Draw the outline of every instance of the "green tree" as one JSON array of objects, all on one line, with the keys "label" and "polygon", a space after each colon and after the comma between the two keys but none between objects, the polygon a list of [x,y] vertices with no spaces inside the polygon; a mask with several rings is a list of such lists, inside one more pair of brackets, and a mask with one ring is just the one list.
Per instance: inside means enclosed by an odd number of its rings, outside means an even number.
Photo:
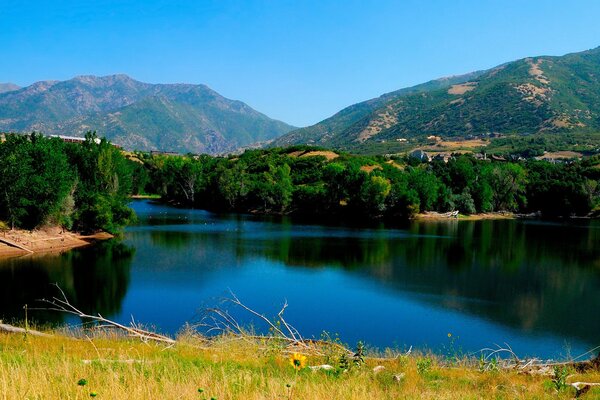
[{"label": "green tree", "polygon": [[410,169],[408,181],[409,188],[413,189],[419,197],[420,211],[426,211],[433,210],[438,200],[438,192],[440,183],[437,177],[431,172],[420,167],[416,167]]},{"label": "green tree", "polygon": [[221,195],[226,201],[230,209],[236,209],[236,205],[241,201],[243,201],[249,192],[250,186],[248,175],[245,169],[245,163],[238,161],[232,165],[225,165],[225,167],[221,169],[218,178],[218,189]]},{"label": "green tree", "polygon": [[360,203],[363,208],[365,213],[370,216],[380,215],[386,210],[386,200],[391,191],[391,184],[389,180],[381,176],[376,176],[371,176],[363,182],[360,193]]},{"label": "green tree", "polygon": [[492,190],[492,204],[494,210],[511,211],[517,211],[526,204],[525,190],[527,182],[525,169],[521,165],[510,163],[490,164],[483,172]]}]

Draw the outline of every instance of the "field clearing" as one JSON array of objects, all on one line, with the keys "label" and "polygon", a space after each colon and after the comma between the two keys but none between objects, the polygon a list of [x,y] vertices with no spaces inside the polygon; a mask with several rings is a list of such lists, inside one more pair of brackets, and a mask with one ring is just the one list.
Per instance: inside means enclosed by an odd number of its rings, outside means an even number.
[{"label": "field clearing", "polygon": [[340,156],[336,153],[332,151],[310,151],[301,155],[300,158],[308,157],[323,156],[329,161],[338,157]]},{"label": "field clearing", "polygon": [[366,172],[366,173],[370,173],[375,170],[382,170],[382,167],[379,165],[366,165],[360,167],[360,170]]},{"label": "field clearing", "polygon": [[489,145],[491,143],[487,140],[479,139],[471,139],[467,140],[440,140],[433,144],[429,144],[418,148],[424,151],[445,151],[464,150],[468,150],[473,151]]},{"label": "field clearing", "polygon": [[575,158],[580,159],[584,156],[581,153],[573,151],[558,151],[556,152],[552,152],[546,153],[542,156],[537,158],[542,159],[550,159],[554,160],[559,159],[573,159]]},{"label": "field clearing", "polygon": [[[76,340],[64,337],[38,337],[20,334],[0,334],[0,399],[83,399],[87,398],[112,399],[434,399],[476,399],[499,398],[522,399],[535,398],[539,399],[572,398],[576,392],[574,388],[565,385],[558,393],[550,376],[520,373],[514,370],[494,369],[486,371],[463,360],[414,353],[386,360],[368,359],[363,364],[355,364],[350,358],[348,368],[339,370],[339,355],[307,356],[306,365],[294,369],[289,350],[269,343],[254,343],[229,337],[210,343],[192,336],[180,338],[176,346],[143,342],[116,336],[90,337]],[[568,382],[600,380],[600,372],[591,372],[583,374],[570,374]],[[599,398],[600,390],[595,387],[584,398]],[[331,370],[309,368],[325,364],[336,366]]]}]

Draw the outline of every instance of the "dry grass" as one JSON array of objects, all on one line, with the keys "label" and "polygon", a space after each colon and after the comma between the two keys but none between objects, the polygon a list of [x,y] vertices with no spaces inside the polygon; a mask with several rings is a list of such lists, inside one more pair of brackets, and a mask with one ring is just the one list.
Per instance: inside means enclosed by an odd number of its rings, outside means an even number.
[{"label": "dry grass", "polygon": [[581,153],[572,151],[559,151],[555,152],[550,152],[543,154],[545,155],[536,158],[540,159],[580,159],[584,156]]},{"label": "dry grass", "polygon": [[[526,375],[511,371],[481,372],[476,366],[468,367],[461,363],[441,366],[442,359],[431,358],[432,364],[423,369],[425,357],[419,355],[403,356],[387,361],[369,360],[360,367],[353,367],[346,372],[301,370],[297,372],[292,368],[285,350],[274,345],[266,346],[232,338],[224,339],[212,344],[191,337],[181,338],[176,346],[170,348],[117,337],[99,337],[89,340],[74,340],[63,337],[46,338],[1,334],[0,339],[0,399],[86,399],[93,393],[100,399],[366,399],[420,398],[425,399],[479,399],[572,398],[575,392],[569,388],[557,393],[548,377]],[[337,364],[337,355],[308,358],[308,365]],[[600,374],[594,373],[586,376],[571,376],[569,380],[599,381]],[[596,388],[584,398],[599,398],[600,391]],[[386,368],[376,374],[372,368],[380,364]],[[83,387],[77,384],[83,378],[88,382]],[[393,378],[398,374],[404,374],[399,381]]]},{"label": "dry grass", "polygon": [[453,85],[447,90],[448,94],[459,95],[461,95],[467,92],[475,89],[477,85],[477,82],[465,82],[467,83]]},{"label": "dry grass", "polygon": [[363,142],[375,135],[381,132],[382,130],[387,129],[397,123],[397,117],[395,114],[392,106],[388,105],[385,111],[376,115],[375,118],[371,119],[368,125],[364,130],[360,132],[357,139],[359,142]]},{"label": "dry grass", "polygon": [[405,166],[397,163],[393,160],[388,160],[390,161],[386,161],[386,164],[388,164],[398,169],[403,170],[405,169]]},{"label": "dry grass", "polygon": [[422,150],[427,151],[444,151],[467,150],[475,150],[486,146],[490,143],[488,140],[480,139],[470,139],[466,140],[439,140],[434,144],[426,146],[421,147]]},{"label": "dry grass", "polygon": [[365,165],[360,167],[360,170],[369,174],[373,171],[376,170],[382,170],[383,168],[379,165],[375,164],[377,165]]},{"label": "dry grass", "polygon": [[532,76],[541,83],[545,85],[547,85],[550,83],[548,79],[543,75],[544,73],[541,67],[542,60],[540,58],[537,62],[533,62],[533,60],[529,59],[528,62],[530,66],[529,73]]},{"label": "dry grass", "polygon": [[300,156],[301,158],[306,157],[324,156],[328,161],[332,160],[340,156],[336,153],[331,151],[311,151],[305,153]]}]

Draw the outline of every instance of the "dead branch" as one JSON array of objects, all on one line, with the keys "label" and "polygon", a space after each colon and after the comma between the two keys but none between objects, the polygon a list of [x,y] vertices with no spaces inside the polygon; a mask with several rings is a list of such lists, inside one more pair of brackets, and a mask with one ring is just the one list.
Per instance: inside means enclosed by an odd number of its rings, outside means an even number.
[{"label": "dead branch", "polygon": [[232,334],[240,337],[244,340],[255,341],[272,341],[284,343],[288,350],[291,349],[296,352],[303,352],[315,355],[322,355],[322,351],[318,350],[324,346],[332,346],[350,355],[355,354],[348,349],[337,343],[320,340],[310,339],[304,339],[298,330],[285,320],[284,313],[288,306],[287,300],[284,304],[273,320],[244,304],[234,293],[230,291],[230,298],[225,299],[225,303],[226,301],[256,317],[267,325],[272,335],[257,335],[244,328],[228,311],[221,308],[208,308],[199,323],[193,327],[202,328],[208,335],[215,332],[223,334]]},{"label": "dead branch", "polygon": [[578,398],[589,391],[593,386],[600,386],[600,383],[580,382],[575,382],[570,384],[570,386],[574,387],[576,391],[575,399],[576,398]]},{"label": "dead branch", "polygon": [[[558,362],[551,360],[542,360],[534,358],[523,360],[518,357],[509,345],[505,343],[506,348],[497,345],[497,348],[487,348],[480,350],[482,356],[482,360],[485,364],[484,370],[488,370],[494,367],[506,369],[515,369],[522,373],[536,375],[546,375],[550,376],[554,374],[554,367],[563,366],[572,368],[579,372],[584,372],[590,370],[600,370],[600,353],[595,357],[588,360],[578,361],[599,349],[600,345],[572,359],[566,361]],[[508,359],[501,357],[508,354]],[[495,360],[495,365],[491,362]]]},{"label": "dead branch", "polygon": [[53,337],[53,335],[48,334],[34,330],[17,327],[7,324],[0,323],[0,332],[14,334],[27,334],[35,336],[46,337]]},{"label": "dead branch", "polygon": [[61,293],[61,297],[53,297],[50,299],[40,299],[41,302],[50,305],[46,308],[38,308],[38,310],[55,311],[75,315],[81,318],[98,322],[103,328],[115,328],[123,331],[130,335],[130,336],[138,338],[144,341],[154,341],[172,344],[176,343],[175,340],[166,336],[145,330],[138,327],[133,322],[133,326],[127,326],[105,318],[101,314],[93,315],[84,313],[69,302],[67,297],[62,289],[56,284],[54,284]]}]

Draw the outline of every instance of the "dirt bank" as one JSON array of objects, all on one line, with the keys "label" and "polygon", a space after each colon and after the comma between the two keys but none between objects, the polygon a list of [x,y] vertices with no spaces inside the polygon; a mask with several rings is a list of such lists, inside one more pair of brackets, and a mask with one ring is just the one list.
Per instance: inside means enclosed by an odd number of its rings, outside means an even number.
[{"label": "dirt bank", "polygon": [[514,219],[517,217],[515,214],[508,212],[504,212],[482,213],[478,214],[466,215],[461,214],[455,215],[451,213],[426,212],[418,214],[415,218],[416,220],[433,221],[462,220],[460,221],[469,220],[486,220],[509,219]]},{"label": "dirt bank", "polygon": [[63,251],[88,245],[96,241],[109,239],[113,236],[107,233],[103,232],[92,235],[82,235],[75,233],[63,231],[59,228],[51,227],[30,231],[17,229],[0,232],[0,258],[21,256],[48,252]]}]

